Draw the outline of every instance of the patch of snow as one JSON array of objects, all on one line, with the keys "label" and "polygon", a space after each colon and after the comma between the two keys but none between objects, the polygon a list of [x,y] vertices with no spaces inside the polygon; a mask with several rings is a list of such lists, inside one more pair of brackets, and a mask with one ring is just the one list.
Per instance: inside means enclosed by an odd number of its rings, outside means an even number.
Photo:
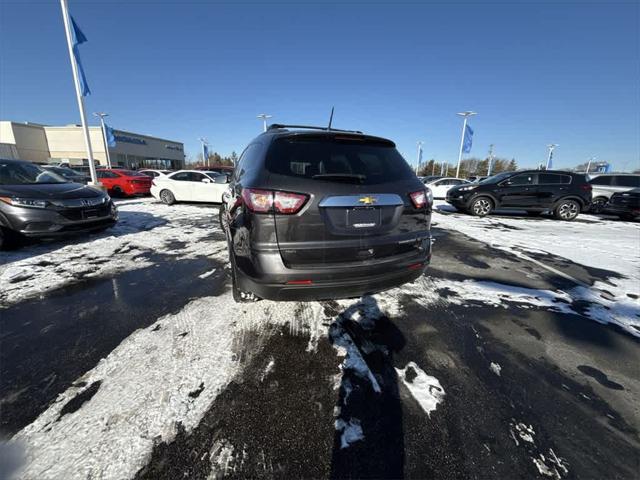
[{"label": "patch of snow", "polygon": [[435,411],[438,404],[444,401],[445,393],[438,379],[425,373],[422,369],[419,368],[415,362],[409,362],[404,369],[395,369],[399,377],[412,395],[426,413],[430,416],[431,412]]},{"label": "patch of snow", "polygon": [[532,460],[541,475],[552,478],[556,480],[560,480],[569,473],[568,469],[561,458],[557,457],[553,450],[549,449],[548,457],[541,453],[537,458],[532,458]]},{"label": "patch of snow", "polygon": [[[609,277],[606,281],[596,281],[593,286],[587,286],[578,281],[577,287],[565,293],[574,300],[592,303],[583,316],[602,323],[615,323],[632,335],[640,337],[640,223],[614,221],[583,214],[574,222],[532,219],[520,217],[488,217],[482,218],[469,215],[451,214],[451,209],[446,203],[436,202],[433,218],[433,225],[459,232],[486,243],[493,247],[532,261],[531,255],[539,254],[544,255],[549,254],[567,259],[577,264],[589,267],[608,270],[620,275],[622,278]],[[561,272],[562,276],[571,277]],[[630,299],[629,294],[636,297]]]},{"label": "patch of snow", "polygon": [[501,366],[497,363],[491,362],[489,369],[498,376],[501,376]]},{"label": "patch of snow", "polygon": [[519,423],[514,426],[516,434],[524,441],[530,443],[534,444],[534,438],[535,432],[532,425],[527,426],[527,425],[523,423]]},{"label": "patch of snow", "polygon": [[235,460],[234,455],[234,446],[225,439],[215,441],[209,453],[209,458],[211,466],[211,471],[208,478],[212,480],[227,476],[231,473],[236,471],[233,465]]},{"label": "patch of snow", "polygon": [[263,380],[270,374],[273,369],[275,365],[275,360],[271,357],[261,376],[261,381],[265,381]]},{"label": "patch of snow", "polygon": [[215,257],[226,260],[226,244],[210,240],[211,233],[220,232],[216,219],[217,207],[177,204],[169,207],[150,198],[119,202],[118,207],[120,219],[114,227],[99,234],[82,235],[52,242],[45,242],[9,252],[3,252],[0,268],[0,307],[6,307],[28,298],[38,296],[84,278],[104,276],[128,270],[144,268],[154,264],[143,255],[161,252],[179,259],[202,256]]},{"label": "patch of snow", "polygon": [[[71,387],[57,397],[55,402],[32,423],[16,434],[12,440],[26,446],[26,462],[22,476],[26,478],[130,478],[149,461],[154,445],[159,441],[170,442],[174,437],[180,422],[188,433],[197,425],[216,397],[239,371],[240,365],[233,348],[236,336],[246,323],[265,326],[272,322],[280,326],[295,315],[295,303],[280,303],[277,308],[267,308],[261,303],[243,305],[243,312],[239,315],[237,305],[228,293],[218,297],[206,297],[192,301],[180,312],[160,318],[155,324],[133,333],[95,367],[80,378],[87,386],[101,381],[98,391],[75,412],[59,417],[63,407],[88,387]],[[188,395],[201,387],[205,386],[196,397]]]},{"label": "patch of snow", "polygon": [[368,378],[375,392],[380,393],[381,388],[377,380],[371,371],[351,337],[338,322],[331,325],[330,334],[334,346],[344,349],[346,355],[340,367],[342,371],[350,370],[363,378]]},{"label": "patch of snow", "polygon": [[347,421],[340,419],[335,420],[335,429],[341,432],[341,449],[346,448],[357,441],[363,440],[364,436],[360,421],[355,418],[351,418]]},{"label": "patch of snow", "polygon": [[201,280],[202,279],[206,278],[210,276],[217,271],[215,270],[217,269],[213,269],[211,270],[206,272],[198,276]]}]

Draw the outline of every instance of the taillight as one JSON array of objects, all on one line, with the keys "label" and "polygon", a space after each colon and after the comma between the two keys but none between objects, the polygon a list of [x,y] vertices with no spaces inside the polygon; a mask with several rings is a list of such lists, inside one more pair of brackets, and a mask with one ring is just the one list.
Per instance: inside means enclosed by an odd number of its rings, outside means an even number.
[{"label": "taillight", "polygon": [[590,184],[583,184],[580,186],[582,190],[589,192],[592,191],[592,185]]},{"label": "taillight", "polygon": [[249,210],[259,213],[267,213],[273,210],[276,214],[297,214],[305,204],[308,199],[308,195],[288,192],[246,188],[242,190],[242,197],[245,204]]},{"label": "taillight", "polygon": [[422,190],[410,193],[409,194],[411,200],[415,207],[416,208],[420,209],[425,207],[427,203],[427,195],[425,190]]}]

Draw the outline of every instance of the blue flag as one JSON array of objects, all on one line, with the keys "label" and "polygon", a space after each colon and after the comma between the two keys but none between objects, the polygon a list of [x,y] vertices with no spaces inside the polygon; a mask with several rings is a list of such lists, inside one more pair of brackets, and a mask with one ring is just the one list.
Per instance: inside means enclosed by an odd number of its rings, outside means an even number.
[{"label": "blue flag", "polygon": [[203,144],[203,160],[206,162],[208,160],[209,156],[208,146],[205,144]]},{"label": "blue flag", "polygon": [[472,141],[473,133],[474,133],[471,127],[467,124],[465,130],[463,144],[463,153],[468,153],[471,151],[472,145]]},{"label": "blue flag", "polygon": [[72,16],[71,18],[70,16],[72,25],[72,32],[73,52],[79,75],[79,79],[81,88],[82,96],[88,96],[91,92],[88,85],[83,67],[80,58],[78,46],[83,43],[87,42],[87,39],[76,23]]},{"label": "blue flag", "polygon": [[549,156],[546,168],[548,170],[552,169],[553,150],[551,150]]},{"label": "blue flag", "polygon": [[107,125],[105,123],[106,138],[108,147],[116,147],[116,141],[113,129]]},{"label": "blue flag", "polygon": [[422,162],[423,153],[422,146],[420,146],[419,149],[418,164],[418,168],[419,168]]}]

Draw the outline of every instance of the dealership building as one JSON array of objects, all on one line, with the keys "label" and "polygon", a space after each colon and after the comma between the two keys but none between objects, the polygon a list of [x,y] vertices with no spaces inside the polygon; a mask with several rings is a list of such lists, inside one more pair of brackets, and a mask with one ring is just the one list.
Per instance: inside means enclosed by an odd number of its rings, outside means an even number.
[{"label": "dealership building", "polygon": [[[72,165],[88,165],[86,150],[82,127],[78,125],[54,126],[44,125],[27,122],[23,123],[8,121],[0,121],[0,158],[19,159],[44,164],[68,163]],[[175,170],[184,168],[185,159],[183,143],[121,130],[113,129],[116,145],[108,148],[112,166],[136,169],[145,168],[171,169]],[[102,166],[107,166],[106,144],[101,127],[93,126],[89,128],[94,160]]]}]

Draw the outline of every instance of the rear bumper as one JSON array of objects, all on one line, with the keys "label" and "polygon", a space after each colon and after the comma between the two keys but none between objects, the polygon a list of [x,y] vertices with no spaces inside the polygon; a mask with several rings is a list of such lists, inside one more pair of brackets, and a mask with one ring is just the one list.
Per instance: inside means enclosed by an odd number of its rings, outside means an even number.
[{"label": "rear bumper", "polygon": [[611,204],[606,204],[602,212],[606,214],[617,215],[621,215],[640,216],[640,207],[633,207]]},{"label": "rear bumper", "polygon": [[244,291],[251,292],[263,299],[286,301],[300,301],[323,300],[358,297],[387,290],[415,280],[423,274],[431,259],[431,238],[424,239],[424,246],[418,254],[386,259],[368,264],[364,262],[359,265],[335,265],[310,269],[297,269],[287,268],[283,263],[279,252],[253,252],[251,260],[240,257],[236,257],[238,287]]}]

